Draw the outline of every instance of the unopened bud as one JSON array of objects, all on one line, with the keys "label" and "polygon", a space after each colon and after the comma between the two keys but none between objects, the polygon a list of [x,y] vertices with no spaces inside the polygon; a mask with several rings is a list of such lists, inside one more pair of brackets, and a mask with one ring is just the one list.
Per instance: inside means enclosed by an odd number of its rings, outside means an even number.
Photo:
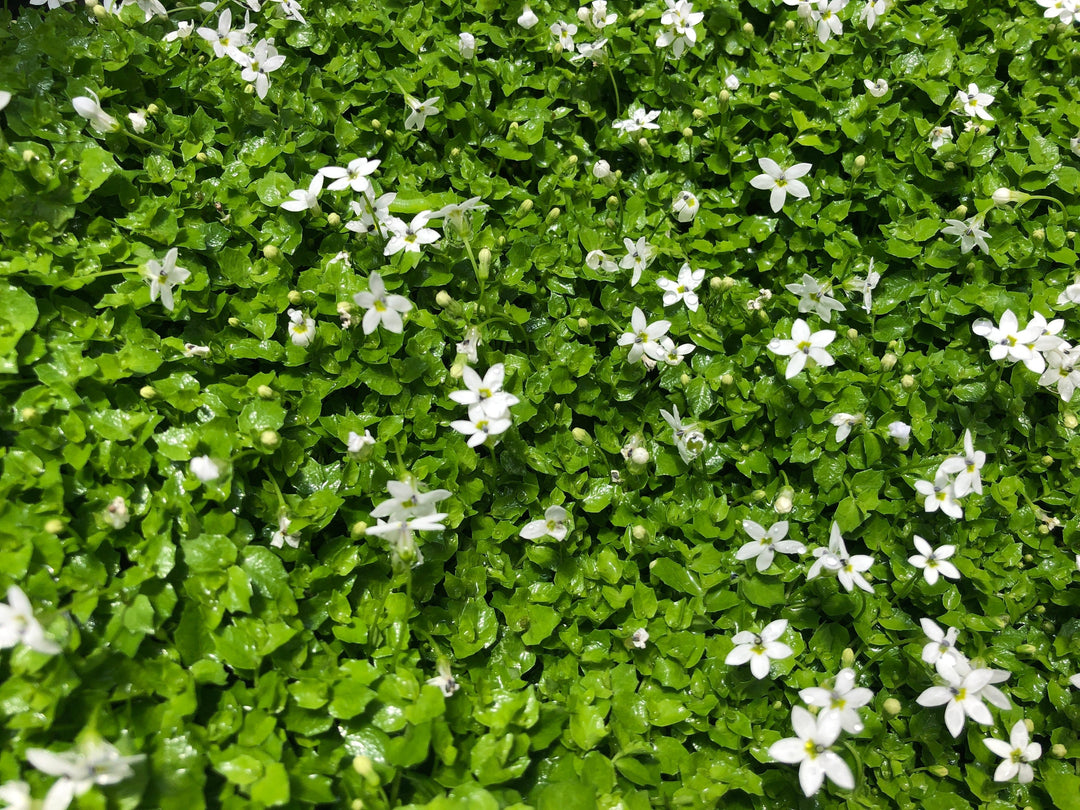
[{"label": "unopened bud", "polygon": [[195,158],[197,162],[204,163],[208,162],[208,157],[207,153],[201,151],[196,154]]},{"label": "unopened bud", "polygon": [[1035,646],[1030,644],[1022,644],[1015,647],[1015,652],[1020,655],[1029,655],[1034,654],[1037,650]]},{"label": "unopened bud", "polygon": [[22,158],[23,162],[28,163],[32,162],[38,159],[37,155],[32,149],[27,149],[22,152]]},{"label": "unopened bud", "polygon": [[375,118],[370,121],[371,127],[375,130],[379,130],[382,126],[380,119]]},{"label": "unopened bud", "polygon": [[582,330],[586,330],[590,328],[590,324],[588,320],[584,317],[579,317],[577,322],[578,328]]},{"label": "unopened bud", "polygon": [[463,371],[466,365],[466,359],[463,355],[459,355],[452,364],[449,371],[451,378],[456,379],[461,379],[463,375]]},{"label": "unopened bud", "polygon": [[441,308],[447,308],[451,306],[453,302],[453,299],[448,292],[444,290],[440,290],[436,295],[435,302]]},{"label": "unopened bud", "polygon": [[639,467],[647,464],[650,460],[650,455],[647,449],[643,447],[636,447],[631,453],[630,459],[631,463]]},{"label": "unopened bud", "polygon": [[784,27],[787,32],[792,32],[795,28],[795,24],[794,20],[788,19],[785,23]]},{"label": "unopened bud", "polygon": [[646,539],[647,535],[647,531],[644,526],[637,524],[632,529],[632,535],[635,540],[642,541]]},{"label": "unopened bud", "polygon": [[916,383],[915,379],[911,374],[907,374],[902,377],[901,381],[901,385],[905,390],[909,390],[915,387]]},{"label": "unopened bud", "polygon": [[269,448],[277,447],[280,443],[280,436],[277,431],[268,429],[261,432],[260,435],[260,440],[263,445]]},{"label": "unopened bud", "polygon": [[962,204],[957,206],[954,212],[957,218],[963,218],[966,216],[968,209],[966,205]]},{"label": "unopened bud", "polygon": [[84,5],[87,9],[91,9],[97,4],[97,0],[84,0]]},{"label": "unopened bud", "polygon": [[481,278],[487,279],[489,273],[492,257],[491,249],[484,247],[479,252],[478,259]]},{"label": "unopened bud", "polygon": [[704,111],[699,108],[694,108],[692,112],[692,117],[697,120],[702,120],[705,116]]},{"label": "unopened bud", "polygon": [[730,92],[726,89],[722,89],[719,94],[719,100],[722,105],[726,105],[730,100]]},{"label": "unopened bud", "polygon": [[380,781],[378,774],[374,769],[372,760],[368,756],[362,755],[354,757],[353,764],[354,770],[368,782],[373,787],[378,785]]},{"label": "unopened bud", "polygon": [[1060,759],[1067,757],[1068,750],[1066,746],[1060,743],[1053,744],[1050,750],[1051,756]]},{"label": "unopened bud", "polygon": [[391,128],[387,128],[384,132],[385,136],[389,137],[393,136],[394,132]]},{"label": "unopened bud", "polygon": [[567,166],[573,166],[577,164],[579,160],[578,155],[572,154],[567,160]]},{"label": "unopened bud", "polygon": [[350,810],[365,810],[365,803],[360,797],[353,799],[350,805]]},{"label": "unopened bud", "polygon": [[30,421],[36,418],[38,414],[37,408],[27,406],[20,411],[20,415],[23,421]]},{"label": "unopened bud", "polygon": [[1042,228],[1036,228],[1032,233],[1032,238],[1036,241],[1041,242],[1045,240],[1045,230]]},{"label": "unopened bud", "polygon": [[340,215],[335,212],[331,212],[328,216],[328,225],[331,227],[338,227],[341,223],[341,219]]},{"label": "unopened bud", "polygon": [[366,522],[362,521],[358,521],[351,526],[351,535],[354,539],[356,538],[363,537],[366,533],[368,526]]},{"label": "unopened bud", "polygon": [[653,153],[651,146],[646,138],[643,137],[638,139],[638,145],[642,152],[649,156],[651,156]]},{"label": "unopened bud", "polygon": [[775,91],[769,93],[769,98],[774,101],[779,101],[781,97],[779,92]]},{"label": "unopened bud", "polygon": [[1033,562],[1034,558],[1032,554],[1028,553],[1023,555],[1023,559],[1025,563],[1029,563]]},{"label": "unopened bud", "polygon": [[451,159],[456,159],[460,154],[460,149],[457,147],[453,147],[450,153]]},{"label": "unopened bud", "polygon": [[530,199],[525,199],[519,206],[518,210],[519,214],[526,214],[532,210],[533,206],[533,201]]},{"label": "unopened bud", "polygon": [[1034,610],[1037,615],[1043,615],[1046,609],[1044,605],[1041,604],[1036,606]]},{"label": "unopened bud", "polygon": [[234,328],[239,327],[241,323],[240,319],[234,316],[228,318],[227,322],[229,326]]},{"label": "unopened bud", "polygon": [[605,226],[610,230],[615,229],[616,225],[615,220],[609,216],[605,221]]},{"label": "unopened bud", "polygon": [[888,352],[882,357],[881,364],[882,368],[887,371],[891,370],[896,366],[898,359],[894,353]]},{"label": "unopened bud", "polygon": [[854,650],[847,646],[842,653],[841,662],[843,668],[849,668],[853,666],[855,655]]},{"label": "unopened bud", "polygon": [[607,207],[613,209],[618,207],[619,203],[619,200],[616,196],[612,195],[607,198],[606,203]]},{"label": "unopened bud", "polygon": [[1014,203],[1023,203],[1029,200],[1031,196],[1021,192],[1012,190],[1006,187],[1000,187],[992,193],[992,199],[995,205],[1000,206],[1005,206]]},{"label": "unopened bud", "polygon": [[1033,721],[1029,718],[1024,718],[1024,724],[1029,734],[1034,732],[1035,729]]},{"label": "unopened bud", "polygon": [[290,304],[295,305],[301,304],[302,300],[302,293],[297,290],[290,290],[287,297]]},{"label": "unopened bud", "polygon": [[1070,230],[1066,232],[1067,239],[1071,240],[1075,239],[1077,231]]},{"label": "unopened bud", "polygon": [[616,169],[614,173],[614,176],[616,180],[620,180],[623,175],[623,173],[621,169]]},{"label": "unopened bud", "polygon": [[146,400],[151,400],[157,396],[157,390],[152,386],[146,385],[140,388],[139,395]]},{"label": "unopened bud", "polygon": [[688,139],[693,137],[694,133],[693,129],[688,126],[683,129],[682,132],[683,137]]},{"label": "unopened bud", "polygon": [[774,504],[774,510],[779,514],[786,514],[791,512],[793,508],[793,504],[794,490],[789,487],[784,487],[780,492]]},{"label": "unopened bud", "polygon": [[556,221],[561,214],[561,211],[559,207],[553,207],[548,213],[546,217],[546,221],[550,223]]},{"label": "unopened bud", "polygon": [[100,4],[95,4],[92,9],[92,13],[98,20],[102,20],[107,17],[108,13],[104,6]]},{"label": "unopened bud", "polygon": [[902,709],[900,701],[895,698],[887,698],[883,704],[883,708],[886,714],[893,716],[898,715]]},{"label": "unopened bud", "polygon": [[682,373],[680,377],[680,381],[683,386],[687,385],[691,382],[691,378],[687,373]]},{"label": "unopened bud", "polygon": [[726,387],[734,384],[734,379],[733,375],[729,373],[726,373],[721,376],[720,381],[722,385]]},{"label": "unopened bud", "polygon": [[938,764],[929,767],[928,770],[934,775],[940,778],[948,777],[949,771],[948,767]]},{"label": "unopened bud", "polygon": [[848,340],[853,342],[857,340],[859,336],[858,331],[854,328],[849,328],[846,333]]},{"label": "unopened bud", "polygon": [[276,246],[272,244],[264,245],[263,251],[263,255],[267,260],[274,261],[280,257],[280,249]]},{"label": "unopened bud", "polygon": [[575,440],[580,443],[590,445],[592,444],[592,438],[584,428],[578,427],[572,429],[572,435]]},{"label": "unopened bud", "polygon": [[496,240],[497,247],[501,247],[505,246],[506,240],[505,235],[500,234]]},{"label": "unopened bud", "polygon": [[1052,465],[1054,462],[1054,458],[1049,455],[1044,455],[1041,459],[1042,464],[1048,466]]},{"label": "unopened bud", "polygon": [[1076,415],[1068,411],[1063,417],[1063,424],[1068,429],[1075,429],[1080,423]]},{"label": "unopened bud", "polygon": [[146,108],[148,114],[152,115],[156,115],[161,111],[157,104],[151,103]]},{"label": "unopened bud", "polygon": [[[751,500],[758,502],[763,500],[767,497],[767,493],[763,489],[758,489],[751,492],[750,496]],[[742,445],[742,452],[748,452],[750,448],[746,445]]]},{"label": "unopened bud", "polygon": [[750,22],[746,22],[742,27],[743,33],[748,36],[753,36],[754,32],[754,26]]},{"label": "unopened bud", "polygon": [[52,518],[47,520],[44,526],[45,531],[51,534],[58,534],[64,530],[64,522],[58,518]]},{"label": "unopened bud", "polygon": [[513,134],[519,127],[519,123],[516,121],[511,121],[508,127],[508,131]]}]

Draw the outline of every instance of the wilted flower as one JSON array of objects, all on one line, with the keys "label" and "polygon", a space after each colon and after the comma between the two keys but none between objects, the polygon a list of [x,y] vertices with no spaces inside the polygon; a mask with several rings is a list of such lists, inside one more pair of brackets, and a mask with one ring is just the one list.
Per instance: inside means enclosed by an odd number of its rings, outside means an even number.
[{"label": "wilted flower", "polygon": [[538,18],[527,3],[523,8],[521,15],[517,19],[518,24],[525,29],[531,29],[537,24]]},{"label": "wilted flower", "polygon": [[105,522],[113,528],[117,530],[123,529],[127,525],[130,520],[130,513],[125,500],[122,496],[116,496],[108,505],[103,515]]},{"label": "wilted flower", "polygon": [[203,483],[211,482],[220,477],[221,473],[219,465],[207,455],[192,458],[189,465],[190,472]]},{"label": "wilted flower", "polygon": [[931,146],[936,149],[941,147],[946,142],[950,142],[954,139],[951,126],[935,126],[930,132],[929,138]]},{"label": "wilted flower", "polygon": [[78,114],[90,121],[92,127],[98,132],[103,134],[119,130],[121,125],[115,118],[104,112],[95,94],[88,96],[77,96],[72,101],[73,107]]},{"label": "wilted flower", "polygon": [[640,628],[635,630],[630,639],[630,645],[637,649],[645,649],[649,638],[648,632],[644,628]]},{"label": "wilted flower", "polygon": [[672,210],[679,222],[690,222],[696,215],[700,206],[698,199],[693,193],[685,190],[679,193],[673,203]]},{"label": "wilted flower", "polygon": [[910,442],[911,430],[910,425],[900,421],[893,421],[888,426],[889,435],[897,442],[901,449],[906,449]]},{"label": "wilted flower", "polygon": [[299,535],[288,533],[291,522],[288,516],[283,511],[279,516],[279,529],[273,533],[270,541],[270,545],[275,548],[281,548],[285,545],[295,548],[299,548]]},{"label": "wilted flower", "polygon": [[364,434],[359,434],[354,431],[350,431],[347,438],[347,452],[354,459],[361,460],[369,455],[376,442],[370,433],[370,431],[365,429]]},{"label": "wilted flower", "polygon": [[435,686],[439,688],[445,697],[451,697],[460,687],[453,675],[448,661],[444,659],[440,659],[437,665],[438,675],[427,680],[425,684]]}]

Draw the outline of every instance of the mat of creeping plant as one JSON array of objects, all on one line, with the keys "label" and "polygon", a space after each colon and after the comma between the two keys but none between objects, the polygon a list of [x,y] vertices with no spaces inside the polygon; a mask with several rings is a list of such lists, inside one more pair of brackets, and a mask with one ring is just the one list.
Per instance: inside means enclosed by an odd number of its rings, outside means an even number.
[{"label": "mat of creeping plant", "polygon": [[0,16],[0,805],[12,808],[254,808],[640,810],[656,808],[1080,809],[1080,419],[1073,398],[1080,381],[1078,14],[1074,0],[1004,2],[843,0],[464,2],[33,0]]}]

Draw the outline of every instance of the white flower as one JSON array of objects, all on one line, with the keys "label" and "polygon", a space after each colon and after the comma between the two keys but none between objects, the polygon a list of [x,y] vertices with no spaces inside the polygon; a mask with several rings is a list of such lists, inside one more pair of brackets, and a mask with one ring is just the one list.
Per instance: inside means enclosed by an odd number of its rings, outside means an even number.
[{"label": "white flower", "polygon": [[624,269],[632,269],[631,287],[635,286],[639,280],[643,270],[651,264],[656,252],[652,245],[647,242],[645,237],[640,237],[636,243],[628,238],[624,238],[624,244],[627,250],[627,255],[622,258],[619,265]]},{"label": "white flower", "polygon": [[462,380],[466,386],[466,390],[451,392],[449,396],[456,402],[472,407],[476,405],[488,418],[509,418],[509,407],[519,403],[519,398],[501,390],[505,376],[505,366],[501,362],[490,367],[483,378],[469,366],[462,368]]},{"label": "white flower", "polygon": [[[1074,688],[1080,689],[1080,672],[1079,674],[1074,675],[1069,678],[1069,682]],[[1080,567],[1080,555],[1078,555],[1078,559],[1077,563],[1079,569]]]},{"label": "white flower", "polygon": [[916,701],[920,706],[929,707],[945,705],[945,723],[953,737],[959,737],[967,718],[984,725],[993,725],[993,718],[984,703],[981,692],[992,681],[994,674],[989,668],[974,669],[962,676],[951,666],[943,664],[938,667],[939,673],[947,685],[930,687],[922,692]]},{"label": "white flower", "polygon": [[123,529],[127,525],[130,520],[130,513],[125,500],[122,496],[116,496],[108,505],[103,515],[105,522],[113,528],[117,530]]},{"label": "white flower", "polygon": [[560,21],[553,23],[550,27],[551,33],[556,37],[558,47],[569,52],[573,52],[575,48],[573,37],[577,32],[578,28],[575,24]]},{"label": "white flower", "polygon": [[362,328],[365,334],[372,334],[380,325],[389,331],[400,334],[404,331],[402,315],[410,311],[413,305],[404,296],[392,294],[388,295],[380,274],[373,271],[369,278],[369,291],[355,294],[354,301],[358,306],[366,310],[362,323]]},{"label": "white flower", "polygon": [[369,455],[376,442],[369,430],[365,429],[364,434],[359,434],[354,431],[350,431],[347,438],[347,451],[350,456],[356,459],[361,459]]},{"label": "white flower", "polygon": [[458,353],[464,355],[469,363],[474,363],[478,362],[478,356],[477,351],[481,337],[479,328],[472,326],[467,329],[463,340],[455,346]]},{"label": "white flower", "polygon": [[401,251],[419,253],[424,245],[431,244],[438,241],[440,237],[436,230],[426,227],[427,222],[435,215],[428,211],[421,211],[407,224],[401,219],[393,218],[389,221],[388,226],[392,234],[384,249],[384,256],[391,256]]},{"label": "white flower", "polygon": [[948,227],[943,228],[941,232],[945,234],[959,236],[961,253],[965,254],[972,251],[975,246],[979,247],[985,254],[988,250],[986,239],[990,233],[982,230],[983,216],[978,214],[966,221],[945,218]]},{"label": "white flower", "polygon": [[213,47],[215,57],[219,58],[229,55],[230,50],[240,53],[239,49],[245,46],[249,40],[249,33],[254,30],[254,24],[247,23],[243,29],[232,31],[232,12],[230,8],[226,8],[220,13],[217,30],[204,27],[198,28],[196,32]]},{"label": "white flower", "polygon": [[281,203],[279,207],[292,212],[299,212],[310,209],[318,210],[318,199],[323,187],[324,177],[320,172],[310,181],[308,189],[298,189],[290,192],[290,199]]},{"label": "white flower", "polygon": [[837,427],[836,438],[836,442],[842,442],[849,436],[853,426],[860,424],[864,421],[864,414],[850,414],[841,412],[830,416],[829,423]]},{"label": "white flower", "polygon": [[884,14],[887,9],[887,0],[867,0],[867,1],[860,13],[860,17],[865,20],[868,29],[872,29],[880,16]]},{"label": "white flower", "polygon": [[523,8],[521,15],[517,19],[517,23],[522,27],[526,29],[531,29],[537,24],[538,18],[527,3]]},{"label": "white flower", "polygon": [[184,355],[187,357],[200,357],[204,358],[210,356],[210,350],[209,346],[201,345],[190,343],[184,343]]},{"label": "white flower", "polygon": [[1080,282],[1074,282],[1066,287],[1066,289],[1060,294],[1056,300],[1057,306],[1063,306],[1070,303],[1080,303]]},{"label": "white flower", "polygon": [[792,357],[785,372],[786,379],[790,379],[798,374],[802,370],[809,359],[813,359],[818,365],[826,367],[834,364],[833,358],[824,348],[833,342],[836,333],[832,330],[822,330],[812,334],[807,323],[801,319],[796,319],[792,327],[792,336],[790,340],[784,340],[774,337],[768,344],[768,350],[776,355]]},{"label": "white flower", "polygon": [[982,485],[980,471],[986,461],[986,453],[982,451],[975,451],[970,430],[966,428],[964,436],[964,455],[949,457],[940,465],[940,469],[949,475],[956,475],[953,484],[953,495],[958,498],[971,493],[982,494]]},{"label": "white flower", "polygon": [[140,109],[128,114],[129,121],[131,122],[132,130],[137,134],[141,134],[147,129],[148,125],[146,117],[146,110]]},{"label": "white flower", "polygon": [[491,437],[497,436],[510,428],[512,424],[511,419],[505,416],[490,417],[480,404],[470,406],[467,420],[457,420],[450,423],[451,427],[469,437],[467,443],[469,447],[476,447],[484,443]]},{"label": "white flower", "polygon": [[[692,352],[696,347],[690,343],[677,345],[668,337],[660,337],[659,342],[662,352],[662,360],[669,365],[676,366],[682,363],[683,359]],[[645,359],[646,365],[650,358]]]},{"label": "white flower", "polygon": [[1014,724],[1010,732],[1010,741],[1006,742],[993,738],[985,738],[984,743],[989,750],[1004,760],[995,769],[994,780],[1000,782],[1010,780],[1017,776],[1019,784],[1028,784],[1034,780],[1034,772],[1031,763],[1039,759],[1043,750],[1040,744],[1031,742],[1025,721],[1021,719]]},{"label": "white flower", "polygon": [[51,776],[60,777],[49,790],[42,806],[47,810],[65,810],[75,797],[83,795],[95,785],[113,785],[135,774],[130,765],[143,759],[143,755],[121,756],[116,748],[102,739],[93,743],[82,746],[80,751],[70,751],[60,754],[43,749],[27,749],[26,759],[37,769]]},{"label": "white flower", "polygon": [[440,659],[437,666],[438,675],[427,680],[426,684],[438,687],[442,692],[445,697],[451,697],[460,687],[453,675],[448,661],[444,659]]},{"label": "white flower", "polygon": [[943,632],[939,625],[927,618],[922,618],[920,622],[922,628],[929,641],[923,648],[921,655],[923,662],[936,666],[947,666],[954,667],[964,661],[964,657],[955,646],[958,633],[958,628],[952,627]]},{"label": "white flower", "polygon": [[1044,17],[1050,19],[1058,18],[1061,23],[1067,25],[1073,22],[1078,17],[1078,8],[1075,0],[1035,0],[1039,5],[1045,8]]},{"label": "white flower", "polygon": [[919,553],[908,558],[908,562],[912,565],[923,570],[923,574],[927,583],[932,586],[938,581],[939,575],[951,579],[960,580],[960,572],[953,563],[947,560],[955,553],[956,549],[954,545],[944,545],[935,550],[930,545],[924,538],[914,535],[914,544]]},{"label": "white flower", "polygon": [[376,526],[367,528],[366,534],[386,537],[391,547],[392,561],[395,567],[402,562],[409,566],[422,564],[423,558],[415,544],[414,533],[420,531],[443,531],[445,527],[441,521],[447,517],[447,513],[434,513],[430,514],[399,518],[389,521],[378,519]]},{"label": "white flower", "polygon": [[51,655],[61,652],[61,646],[46,637],[44,628],[34,615],[32,605],[23,591],[16,585],[10,585],[7,591],[7,604],[0,603],[0,649],[9,648],[21,643],[38,652]]},{"label": "white flower", "polygon": [[659,129],[659,125],[653,122],[661,115],[660,111],[650,111],[644,108],[638,108],[631,111],[630,118],[616,121],[612,124],[613,127],[627,133],[635,132],[642,129],[655,130]]},{"label": "white flower", "polygon": [[804,554],[807,548],[801,543],[793,540],[785,540],[789,526],[788,521],[780,521],[772,525],[767,531],[760,524],[747,519],[741,522],[744,530],[753,540],[741,546],[736,553],[736,559],[745,560],[756,558],[756,567],[759,572],[764,572],[769,568],[777,552],[788,554]]},{"label": "white flower", "polygon": [[734,74],[729,74],[724,81],[725,86],[729,91],[734,92],[739,89],[741,84],[739,78]]},{"label": "white flower", "polygon": [[1057,385],[1058,394],[1064,402],[1070,402],[1076,389],[1080,386],[1080,347],[1073,347],[1067,350],[1054,350],[1048,351],[1046,357],[1047,367],[1039,379],[1039,384],[1045,386]]},{"label": "white flower", "polygon": [[435,515],[435,503],[448,497],[452,494],[443,488],[422,493],[412,478],[406,480],[389,480],[386,485],[390,498],[378,504],[371,512],[371,516],[377,518],[389,517],[394,522],[414,517]]},{"label": "white flower", "polygon": [[425,128],[427,117],[439,114],[440,110],[436,106],[442,97],[433,97],[421,102],[409,96],[406,100],[410,112],[405,122],[405,126],[406,130],[415,130],[419,131]]},{"label": "white flower", "polygon": [[698,198],[691,192],[684,190],[677,195],[672,205],[672,210],[679,222],[688,222],[694,219],[699,209],[700,205]]},{"label": "white flower", "polygon": [[545,510],[544,518],[531,521],[521,529],[520,536],[525,539],[537,539],[541,537],[549,536],[559,541],[566,539],[568,531],[566,524],[568,513],[562,506],[552,505]]},{"label": "white flower", "polygon": [[397,197],[396,192],[387,192],[376,199],[372,189],[368,189],[363,196],[362,201],[351,201],[350,206],[356,216],[361,219],[349,221],[345,227],[351,231],[359,233],[366,233],[377,225],[388,228],[391,221],[395,219],[389,212],[389,207]]},{"label": "white flower", "polygon": [[23,781],[14,780],[0,785],[0,801],[5,803],[5,810],[33,810],[37,803],[32,799],[30,785]]},{"label": "white flower", "polygon": [[735,646],[724,659],[727,666],[739,666],[749,662],[752,674],[759,680],[768,676],[772,660],[780,660],[793,656],[793,649],[778,640],[787,629],[788,621],[781,619],[769,623],[759,634],[748,631],[742,631],[735,634],[732,639]]},{"label": "white flower", "polygon": [[688,464],[705,448],[705,437],[693,423],[684,424],[680,417],[677,406],[672,406],[672,412],[661,409],[659,413],[672,429],[676,447],[683,461]]},{"label": "white flower", "polygon": [[475,196],[460,202],[447,204],[433,214],[431,218],[443,218],[453,226],[458,233],[463,233],[467,230],[466,225],[466,219],[468,214],[473,211],[484,211],[488,206],[481,202],[480,196]]},{"label": "white flower", "polygon": [[184,39],[188,38],[194,29],[194,23],[189,21],[180,21],[178,25],[177,29],[168,33],[163,37],[163,41],[168,42],[174,41],[178,39]]},{"label": "white flower", "polygon": [[594,64],[598,64],[607,41],[606,37],[591,43],[577,43],[576,47],[577,51],[575,56],[570,58],[573,61],[593,60]]},{"label": "white flower", "polygon": [[347,167],[330,166],[320,169],[319,173],[332,181],[326,188],[330,191],[337,191],[349,188],[356,192],[364,194],[368,193],[372,187],[369,177],[380,165],[381,161],[359,157],[349,162]]},{"label": "white flower", "polygon": [[817,0],[816,7],[812,11],[811,19],[816,21],[817,35],[821,43],[826,43],[832,34],[840,35],[842,31],[842,24],[838,14],[847,5],[847,0]]},{"label": "white flower", "polygon": [[930,132],[929,138],[931,146],[935,149],[940,148],[945,142],[952,142],[953,138],[953,134],[951,126],[935,126]]},{"label": "white flower", "polygon": [[585,263],[589,268],[594,270],[602,268],[605,272],[615,272],[620,268],[604,251],[596,249],[589,252],[586,256]]},{"label": "white flower", "polygon": [[671,321],[663,320],[657,321],[652,324],[647,323],[645,316],[641,309],[635,306],[632,314],[630,331],[623,333],[618,340],[618,346],[631,346],[627,359],[630,364],[638,362],[646,355],[656,361],[664,360],[664,351],[657,341],[661,337],[666,334],[671,325]]},{"label": "white flower", "polygon": [[597,180],[603,180],[612,175],[612,173],[609,162],[602,159],[593,164],[592,173]]},{"label": "white flower", "polygon": [[279,527],[277,531],[273,533],[270,541],[270,545],[275,548],[281,548],[285,545],[295,548],[299,548],[299,535],[288,533],[291,521],[284,512],[279,515]]},{"label": "white flower", "polygon": [[690,264],[684,264],[680,269],[677,281],[673,281],[665,277],[658,278],[657,285],[664,291],[663,304],[666,307],[682,301],[690,311],[696,312],[699,305],[699,299],[695,291],[701,285],[705,274],[705,270],[691,270]]},{"label": "white flower", "polygon": [[468,32],[461,32],[459,35],[458,45],[459,53],[464,60],[471,60],[475,57],[476,51],[476,41],[475,36]]},{"label": "white flower", "polygon": [[914,487],[919,494],[924,496],[924,509],[926,513],[933,513],[939,509],[945,514],[954,519],[963,519],[963,510],[960,504],[955,500],[952,482],[948,479],[948,474],[940,468],[936,472],[934,482],[923,480],[916,481]]},{"label": "white flower", "polygon": [[[302,15],[302,8],[297,0],[275,0],[287,18],[296,22],[306,23],[305,19]],[[258,0],[247,0],[248,4],[254,8],[252,10],[259,11],[254,6],[258,4]]]},{"label": "white flower", "polygon": [[833,688],[815,687],[807,688],[800,691],[800,697],[808,706],[816,706],[824,710],[819,713],[819,718],[830,712],[838,713],[842,730],[852,734],[860,734],[864,727],[858,712],[859,708],[867,705],[873,698],[873,693],[869,688],[855,687],[855,672],[850,668],[844,668],[838,674]]},{"label": "white flower", "polygon": [[584,6],[579,8],[577,14],[579,20],[595,32],[599,32],[605,27],[616,22],[618,16],[614,13],[608,13],[607,0],[594,0],[589,7]]},{"label": "white flower", "polygon": [[635,630],[630,639],[630,645],[638,649],[645,649],[649,638],[648,632],[644,628],[640,628]]},{"label": "white flower", "polygon": [[192,458],[189,465],[191,473],[203,483],[211,482],[219,478],[221,474],[220,466],[207,455]]},{"label": "white flower", "polygon": [[763,190],[771,190],[770,203],[773,212],[778,212],[783,208],[788,193],[799,199],[811,196],[809,190],[805,183],[797,179],[807,174],[812,168],[811,163],[799,163],[786,169],[781,168],[779,164],[769,158],[760,158],[758,162],[763,173],[756,176],[750,180],[750,184],[755,188]]},{"label": "white flower", "polygon": [[817,793],[823,784],[826,776],[839,787],[846,789],[854,789],[854,777],[847,763],[837,754],[828,748],[836,742],[841,730],[840,714],[836,712],[824,712],[816,718],[804,708],[797,706],[792,709],[792,724],[797,737],[783,739],[773,744],[768,751],[770,757],[779,762],[800,765],[799,778],[804,794],[809,797]]},{"label": "white flower", "polygon": [[667,26],[658,33],[656,47],[663,47],[672,46],[674,58],[680,58],[687,48],[692,47],[698,38],[695,28],[703,19],[705,15],[701,12],[694,12],[692,4],[689,0],[665,0],[667,9],[661,16],[661,24]]},{"label": "white flower", "polygon": [[880,78],[872,82],[868,79],[864,80],[864,85],[868,93],[875,98],[879,98],[883,96],[888,92],[889,88],[888,82],[884,79]]},{"label": "white flower", "polygon": [[799,313],[815,312],[828,324],[831,320],[832,311],[846,311],[846,307],[830,295],[831,290],[830,286],[820,284],[808,274],[803,274],[802,283],[796,283],[785,285],[786,289],[800,297],[798,308]]},{"label": "white flower", "polygon": [[73,107],[78,114],[90,121],[92,127],[98,132],[103,134],[120,129],[120,124],[115,118],[104,112],[95,94],[89,96],[79,96],[72,99]]},{"label": "white flower", "polygon": [[[0,112],[7,107],[12,97],[11,91],[0,90]],[[9,783],[12,784],[26,784],[24,783]]]},{"label": "white flower", "polygon": [[873,587],[862,574],[873,566],[873,558],[868,555],[849,555],[837,524],[834,520],[831,527],[830,541],[828,549],[818,548],[812,553],[817,559],[808,572],[807,580],[815,578],[823,568],[836,572],[841,585],[850,593],[856,586],[869,593],[873,593]]},{"label": "white flower", "polygon": [[893,421],[888,426],[889,435],[897,442],[901,449],[906,449],[910,441],[911,431],[910,425],[900,421]]},{"label": "white flower", "polygon": [[987,111],[987,106],[993,103],[995,97],[987,93],[981,92],[976,84],[970,83],[967,92],[961,91],[957,92],[955,101],[961,108],[964,114],[972,118],[977,117],[988,121],[994,119]]},{"label": "white flower", "polygon": [[174,309],[173,287],[184,282],[190,277],[190,273],[187,269],[175,266],[178,256],[178,249],[174,247],[168,251],[162,263],[155,260],[148,261],[146,265],[146,273],[150,283],[150,301],[155,302],[160,294],[162,304],[170,311]]},{"label": "white flower", "polygon": [[294,309],[289,309],[287,313],[290,319],[290,323],[288,328],[290,337],[293,344],[298,346],[305,347],[309,345],[314,339],[316,332],[316,327],[314,319],[305,316],[302,311]]},{"label": "white flower", "polygon": [[875,260],[871,257],[868,267],[868,271],[866,277],[855,277],[844,283],[844,287],[849,290],[863,295],[863,306],[864,310],[868,315],[871,311],[872,305],[872,294],[880,281],[881,275],[873,269]]},{"label": "white flower", "polygon": [[269,74],[283,66],[286,60],[285,56],[279,54],[273,44],[265,39],[261,39],[254,47],[250,54],[239,52],[240,58],[236,60],[242,68],[241,79],[246,82],[253,82],[259,99],[265,99],[269,86]]}]

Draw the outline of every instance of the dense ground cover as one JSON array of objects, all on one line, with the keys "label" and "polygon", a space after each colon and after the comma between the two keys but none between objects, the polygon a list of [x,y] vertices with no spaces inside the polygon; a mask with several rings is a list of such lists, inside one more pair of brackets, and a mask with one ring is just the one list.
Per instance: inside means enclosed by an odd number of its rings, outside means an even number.
[{"label": "dense ground cover", "polygon": [[167,8],[152,0],[86,6],[53,0],[0,25],[0,587],[12,586],[0,611],[0,797],[13,807],[155,807],[583,808],[720,807],[1080,808],[1080,540],[1075,337],[1080,112],[1071,3],[719,3],[567,4],[276,2]]}]

